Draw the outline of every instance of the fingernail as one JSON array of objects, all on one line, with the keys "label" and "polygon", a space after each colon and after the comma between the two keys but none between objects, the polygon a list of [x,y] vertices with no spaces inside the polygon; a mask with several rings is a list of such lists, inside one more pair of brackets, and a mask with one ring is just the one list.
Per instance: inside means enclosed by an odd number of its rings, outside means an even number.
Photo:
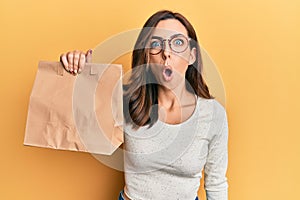
[{"label": "fingernail", "polygon": [[82,73],[80,72],[82,71],[80,67],[78,70],[79,73]]},{"label": "fingernail", "polygon": [[74,72],[77,73],[77,70],[75,68]]}]

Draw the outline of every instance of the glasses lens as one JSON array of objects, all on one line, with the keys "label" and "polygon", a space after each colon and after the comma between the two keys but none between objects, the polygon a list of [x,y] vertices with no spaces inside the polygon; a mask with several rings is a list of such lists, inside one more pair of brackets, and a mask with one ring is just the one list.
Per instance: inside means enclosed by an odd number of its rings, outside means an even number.
[{"label": "glasses lens", "polygon": [[[169,42],[171,50],[177,53],[179,53],[183,52],[188,48],[189,42],[187,38],[185,36],[181,35],[177,35],[175,36],[169,40],[171,42]],[[152,38],[150,41],[149,47],[150,49],[150,54],[151,54],[155,55],[160,53],[164,47],[164,40],[160,38]]]},{"label": "glasses lens", "polygon": [[156,54],[160,53],[163,47],[162,48],[163,44],[162,41],[158,39],[154,38],[152,40],[151,38],[150,45],[150,53],[152,54]]},{"label": "glasses lens", "polygon": [[175,52],[180,53],[186,50],[188,46],[188,40],[185,36],[181,35],[179,35],[171,39],[170,44],[171,49]]}]

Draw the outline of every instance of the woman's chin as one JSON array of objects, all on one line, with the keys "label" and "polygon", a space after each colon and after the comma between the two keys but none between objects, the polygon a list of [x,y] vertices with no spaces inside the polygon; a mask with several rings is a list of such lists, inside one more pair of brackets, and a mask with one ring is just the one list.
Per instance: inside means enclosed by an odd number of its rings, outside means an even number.
[{"label": "woman's chin", "polygon": [[172,82],[173,78],[173,74],[169,75],[164,74],[163,73],[162,78],[164,81],[164,82],[168,82],[166,83],[171,82]]},{"label": "woman's chin", "polygon": [[161,86],[162,86],[167,89],[172,90],[176,88],[177,88],[182,85],[182,80],[183,82],[182,78],[174,77],[170,77],[166,79],[164,77],[160,77],[162,78],[158,80],[160,80],[158,84]]}]

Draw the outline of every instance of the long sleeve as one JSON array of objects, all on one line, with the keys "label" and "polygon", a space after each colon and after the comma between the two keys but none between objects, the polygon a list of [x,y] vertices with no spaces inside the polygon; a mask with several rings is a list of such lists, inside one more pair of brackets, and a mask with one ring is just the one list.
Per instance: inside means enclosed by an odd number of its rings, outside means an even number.
[{"label": "long sleeve", "polygon": [[219,104],[216,107],[214,129],[216,133],[212,138],[209,145],[209,151],[206,163],[204,169],[204,186],[206,192],[207,200],[228,200],[228,184],[226,176],[227,167],[228,163],[228,126],[226,112],[224,108]]}]

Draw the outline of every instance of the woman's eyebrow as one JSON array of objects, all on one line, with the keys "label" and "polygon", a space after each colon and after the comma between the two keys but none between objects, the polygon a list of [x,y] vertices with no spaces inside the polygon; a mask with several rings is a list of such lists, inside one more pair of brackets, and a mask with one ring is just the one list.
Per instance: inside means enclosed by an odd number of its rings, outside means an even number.
[{"label": "woman's eyebrow", "polygon": [[187,37],[183,34],[180,33],[176,34],[173,35],[169,37],[172,38],[179,36],[182,36]]},{"label": "woman's eyebrow", "polygon": [[152,39],[164,39],[162,37],[156,36],[155,35],[150,38]]},{"label": "woman's eyebrow", "polygon": [[[186,37],[186,36],[180,33],[172,35],[168,38],[173,38],[178,36],[182,36]],[[165,38],[158,36],[154,35],[150,38],[155,39],[163,39]]]}]

